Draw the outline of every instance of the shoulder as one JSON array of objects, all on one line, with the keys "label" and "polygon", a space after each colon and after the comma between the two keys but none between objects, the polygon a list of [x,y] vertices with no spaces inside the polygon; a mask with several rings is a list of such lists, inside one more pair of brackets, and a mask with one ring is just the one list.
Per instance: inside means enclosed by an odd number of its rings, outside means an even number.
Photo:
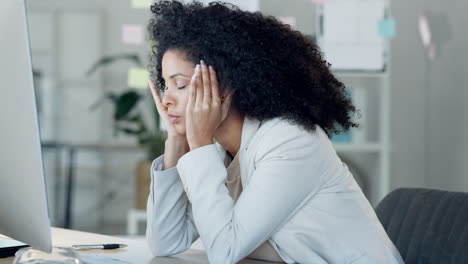
[{"label": "shoulder", "polygon": [[324,132],[323,131],[317,124],[315,131],[308,131],[301,126],[297,124],[295,124],[288,120],[280,118],[274,118],[263,121],[259,128],[258,132],[265,131],[270,131],[269,135],[270,134],[277,132],[289,132],[295,134],[293,135],[303,134],[307,134],[310,136],[317,136],[320,132]]},{"label": "shoulder", "polygon": [[314,131],[307,130],[301,126],[297,124],[292,123],[288,120],[278,118],[274,118],[263,122],[262,123],[255,136],[257,139],[261,139],[265,141],[271,140],[270,143],[275,143],[280,144],[290,142],[302,141],[307,142],[318,142],[322,141],[325,142],[329,141],[328,137],[320,126],[318,124]]},{"label": "shoulder", "polygon": [[315,131],[308,131],[298,124],[294,124],[287,120],[278,118],[275,118],[263,121],[259,128],[252,139],[251,150],[256,152],[257,159],[260,159],[264,156],[273,153],[289,153],[289,155],[308,155],[325,151],[328,152],[334,152],[332,145],[328,137],[321,127],[317,125]]}]

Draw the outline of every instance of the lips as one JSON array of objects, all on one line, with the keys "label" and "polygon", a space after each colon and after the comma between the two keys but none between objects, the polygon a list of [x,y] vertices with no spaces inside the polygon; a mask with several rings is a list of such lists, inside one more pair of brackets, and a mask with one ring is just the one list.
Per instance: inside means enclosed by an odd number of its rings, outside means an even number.
[{"label": "lips", "polygon": [[168,115],[171,121],[171,123],[175,123],[179,121],[181,118],[182,117],[178,116],[175,115],[170,114]]}]

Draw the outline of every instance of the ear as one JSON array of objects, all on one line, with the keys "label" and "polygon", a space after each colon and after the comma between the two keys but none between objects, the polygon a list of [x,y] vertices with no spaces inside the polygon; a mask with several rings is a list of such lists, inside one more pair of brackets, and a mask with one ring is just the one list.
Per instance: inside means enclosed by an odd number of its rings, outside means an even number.
[{"label": "ear", "polygon": [[228,112],[229,112],[232,100],[232,96],[233,92],[232,91],[225,93],[221,98],[222,120],[224,120],[227,116]]}]

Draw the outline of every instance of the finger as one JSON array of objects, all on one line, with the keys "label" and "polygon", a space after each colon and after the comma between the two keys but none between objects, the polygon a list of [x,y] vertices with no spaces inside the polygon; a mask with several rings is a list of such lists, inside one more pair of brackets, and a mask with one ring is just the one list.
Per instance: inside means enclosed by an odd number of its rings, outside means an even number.
[{"label": "finger", "polygon": [[210,74],[207,66],[203,60],[201,60],[201,75],[203,86],[203,104],[210,105],[211,103],[211,87]]},{"label": "finger", "polygon": [[149,80],[148,81],[152,95],[157,107],[158,111],[161,111],[162,109],[162,101],[159,95],[159,93],[154,82],[155,81]]},{"label": "finger", "polygon": [[196,69],[195,67],[195,71],[190,82],[189,93],[189,97],[187,106],[187,110],[192,109],[195,103],[196,99],[197,82],[196,79]]},{"label": "finger", "polygon": [[209,66],[209,70],[210,76],[211,86],[212,102],[220,102],[219,94],[219,90],[217,78],[216,72],[212,66]]},{"label": "finger", "polygon": [[166,112],[160,96],[155,84],[153,80],[148,80],[148,81],[153,98],[159,115],[167,131],[170,133],[171,129],[171,125]]},{"label": "finger", "polygon": [[156,101],[154,102],[159,102],[160,100],[159,93],[158,95],[156,86],[152,80],[148,80],[148,81],[150,88],[153,98]]},{"label": "finger", "polygon": [[195,107],[201,107],[201,105],[203,102],[203,85],[201,77],[201,68],[199,64],[198,63],[196,70],[196,94]]}]

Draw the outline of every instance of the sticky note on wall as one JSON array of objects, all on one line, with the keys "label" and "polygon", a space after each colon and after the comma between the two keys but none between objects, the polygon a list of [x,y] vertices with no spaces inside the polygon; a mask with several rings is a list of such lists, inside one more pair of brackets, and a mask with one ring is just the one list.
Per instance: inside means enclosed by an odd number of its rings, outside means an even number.
[{"label": "sticky note on wall", "polygon": [[394,38],[396,35],[396,23],[394,19],[390,18],[386,18],[381,20],[378,22],[378,31],[380,36],[387,38]]},{"label": "sticky note on wall", "polygon": [[143,44],[144,40],[144,29],[142,25],[135,25],[125,24],[123,25],[122,26],[122,42],[125,44],[129,44],[138,45]]},{"label": "sticky note on wall", "polygon": [[150,75],[148,71],[144,68],[143,68],[134,67],[129,69],[128,74],[128,84],[127,82],[128,87],[133,88],[145,89],[148,88],[148,81],[150,77]]},{"label": "sticky note on wall", "polygon": [[151,6],[152,2],[152,0],[131,0],[131,7],[137,9],[142,9],[149,8]]},{"label": "sticky note on wall", "polygon": [[331,140],[334,143],[351,143],[352,141],[351,132],[349,131],[343,132],[343,131],[338,134],[333,134]]}]

